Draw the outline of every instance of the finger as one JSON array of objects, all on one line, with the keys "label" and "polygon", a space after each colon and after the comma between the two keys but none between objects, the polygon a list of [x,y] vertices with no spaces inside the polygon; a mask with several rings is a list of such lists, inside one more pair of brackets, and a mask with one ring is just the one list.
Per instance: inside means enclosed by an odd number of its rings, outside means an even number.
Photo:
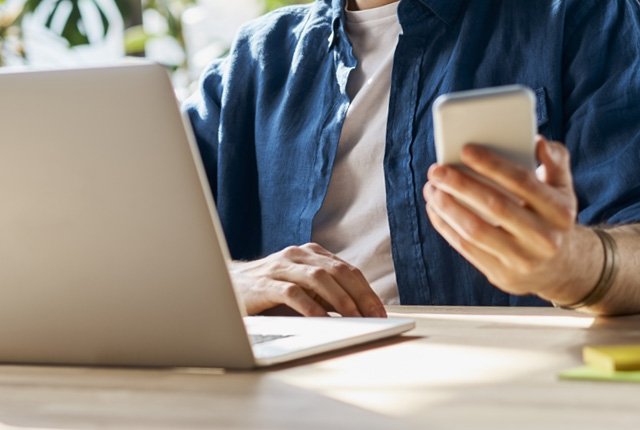
[{"label": "finger", "polygon": [[553,193],[549,200],[554,205],[550,206],[553,210],[547,213],[547,216],[556,221],[556,225],[564,229],[571,228],[577,219],[577,198],[574,191],[569,152],[565,146],[556,142],[550,142],[540,136],[536,147],[537,156],[541,163],[536,172],[536,175],[540,181],[563,192],[557,193]]},{"label": "finger", "polygon": [[538,136],[538,140],[536,146],[536,152],[537,156],[545,170],[545,174],[542,181],[555,187],[573,188],[573,178],[571,173],[570,160],[570,154],[566,147],[560,143],[547,141],[543,136]]},{"label": "finger", "polygon": [[360,270],[353,266],[340,260],[329,267],[329,274],[336,280],[355,302],[361,314],[368,317],[386,318],[387,314],[383,304],[366,279]]},{"label": "finger", "polygon": [[[387,316],[384,306],[362,273],[359,269],[326,250],[317,244],[312,243],[301,246],[301,249],[308,251],[307,255],[301,257],[297,262],[321,268],[328,273],[331,277],[339,286],[342,291],[346,292],[355,304],[357,309],[361,315],[369,317],[379,317],[383,318]],[[343,315],[348,316],[341,312],[335,302],[331,301],[327,296],[320,291],[315,291],[330,303]],[[316,275],[323,276],[322,272]]]},{"label": "finger", "polygon": [[[484,226],[489,224],[484,222],[478,226],[472,223],[477,216],[470,217],[472,213],[453,200],[449,205],[459,214],[458,219],[472,219],[466,223],[466,230],[473,229],[477,231],[470,232],[479,237],[473,242],[496,255],[502,255],[506,252],[517,252],[522,255],[524,248],[539,256],[548,256],[556,252],[558,239],[555,230],[549,227],[548,223],[528,208],[516,203],[492,186],[482,182],[450,166],[440,166],[430,171],[431,183],[439,189],[451,195],[486,218],[500,225],[506,231],[501,231],[493,228],[490,235],[484,234]],[[519,243],[518,249],[504,249],[516,244],[507,245],[515,240]],[[445,202],[442,197],[439,203]]]},{"label": "finger", "polygon": [[475,145],[467,145],[462,152],[462,159],[465,165],[481,175],[489,179],[524,200],[531,209],[546,219],[550,224],[565,227],[569,220],[569,224],[573,222],[572,200],[564,188],[559,190],[540,181],[535,173],[523,166],[506,159],[481,146]]},{"label": "finger", "polygon": [[[301,246],[301,248],[310,250],[314,253],[320,254],[325,256],[339,263],[347,265],[350,270],[352,275],[356,277],[358,282],[369,289],[370,289],[370,285],[361,271],[354,266],[324,248],[320,245],[316,243],[308,243]],[[375,293],[373,293],[374,301],[380,302],[380,305],[384,311],[384,307]]]},{"label": "finger", "polygon": [[429,199],[429,205],[447,225],[455,231],[461,238],[501,261],[504,266],[520,270],[523,266],[527,267],[534,257],[531,251],[521,245],[511,234],[499,227],[493,226],[462,205],[451,196],[435,187],[430,187],[427,191]]},{"label": "finger", "polygon": [[438,232],[455,250],[480,271],[493,283],[490,275],[492,267],[496,267],[500,265],[499,260],[483,251],[476,246],[466,241],[440,216],[432,205],[429,204],[426,206],[427,214],[433,226]]},{"label": "finger", "polygon": [[[304,316],[311,317],[327,317],[329,316],[326,310],[317,302],[310,297],[303,288],[296,284],[285,282],[281,282],[279,285],[279,291],[278,296],[284,298],[284,304]],[[277,289],[271,289],[268,291],[274,291]]]},{"label": "finger", "polygon": [[285,270],[274,273],[274,278],[280,281],[296,285],[308,291],[307,296],[314,297],[317,295],[332,306],[337,312],[344,316],[353,317],[363,317],[354,300],[331,275],[328,270],[317,263],[305,263],[295,263]]},{"label": "finger", "polygon": [[337,312],[337,310],[329,303],[325,300],[319,295],[315,293],[308,291],[306,291],[310,296],[313,300],[326,310],[329,312]]},{"label": "finger", "polygon": [[279,304],[275,306],[258,313],[258,315],[265,316],[283,316],[296,317],[305,316],[300,313],[296,311],[288,306],[284,304]]}]

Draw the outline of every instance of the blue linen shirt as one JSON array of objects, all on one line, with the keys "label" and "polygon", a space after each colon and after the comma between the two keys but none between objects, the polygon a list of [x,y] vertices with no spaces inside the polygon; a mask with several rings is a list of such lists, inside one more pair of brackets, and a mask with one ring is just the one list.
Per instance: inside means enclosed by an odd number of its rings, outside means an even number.
[{"label": "blue linen shirt", "polygon": [[[402,28],[394,59],[384,162],[388,212],[394,264],[402,304],[464,305],[542,305],[546,303],[534,296],[511,296],[490,285],[484,276],[450,247],[431,226],[425,212],[422,191],[428,167],[436,161],[430,108],[437,96],[454,91],[510,84],[523,84],[535,89],[540,132],[550,139],[564,142],[572,154],[572,165],[579,204],[579,222],[584,224],[637,222],[640,218],[640,8],[635,0],[402,0],[397,11]],[[328,187],[341,130],[350,101],[346,91],[347,79],[357,62],[344,29],[344,0],[319,0],[310,5],[283,8],[243,26],[227,58],[213,62],[203,75],[199,92],[183,106],[190,117],[233,259],[258,259],[289,246],[310,242],[313,218],[321,206]]]}]

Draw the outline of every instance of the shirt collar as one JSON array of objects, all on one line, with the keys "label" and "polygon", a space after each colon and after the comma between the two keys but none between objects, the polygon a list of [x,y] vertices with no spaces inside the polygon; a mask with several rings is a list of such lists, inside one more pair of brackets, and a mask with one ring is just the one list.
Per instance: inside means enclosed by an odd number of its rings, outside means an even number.
[{"label": "shirt collar", "polygon": [[[465,0],[418,0],[430,9],[434,14],[436,16],[450,26],[454,22],[458,15],[461,7]],[[330,0],[332,5],[333,15],[333,27],[335,32],[336,26],[336,21],[342,18],[347,0]]]},{"label": "shirt collar", "polygon": [[[449,25],[453,24],[458,16],[463,3],[467,0],[414,0],[423,4],[439,19]],[[323,0],[331,4],[332,14],[332,29],[331,34],[328,40],[328,47],[330,51],[333,48],[337,40],[336,33],[340,34],[344,34],[344,12],[347,0]],[[415,3],[411,4],[401,4],[401,7],[416,7]],[[421,16],[421,13],[417,13],[413,16]]]},{"label": "shirt collar", "polygon": [[439,18],[444,21],[447,25],[451,25],[456,19],[460,11],[462,5],[465,0],[418,0],[425,5]]}]

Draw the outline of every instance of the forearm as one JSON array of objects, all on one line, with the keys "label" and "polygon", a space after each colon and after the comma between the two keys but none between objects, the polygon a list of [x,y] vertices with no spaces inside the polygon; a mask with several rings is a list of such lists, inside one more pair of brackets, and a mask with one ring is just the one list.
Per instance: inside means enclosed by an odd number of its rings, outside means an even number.
[{"label": "forearm", "polygon": [[[640,283],[638,277],[640,273],[640,224],[632,224],[623,226],[607,227],[606,231],[613,237],[617,245],[619,258],[616,276],[610,288],[603,298],[596,304],[580,309],[585,311],[600,315],[620,315],[640,312]],[[592,229],[578,226],[573,234],[567,255],[567,260],[564,265],[567,269],[565,280],[558,283],[556,288],[550,290],[541,296],[546,299],[562,305],[576,303],[589,294],[600,278],[604,265],[605,253],[601,242]]]}]

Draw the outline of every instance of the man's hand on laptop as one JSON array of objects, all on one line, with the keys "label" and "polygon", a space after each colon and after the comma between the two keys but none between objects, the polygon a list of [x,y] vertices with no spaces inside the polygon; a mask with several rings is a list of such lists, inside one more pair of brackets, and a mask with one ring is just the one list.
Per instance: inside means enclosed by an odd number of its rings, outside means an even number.
[{"label": "man's hand on laptop", "polygon": [[328,312],[337,312],[346,317],[386,317],[386,312],[381,302],[361,272],[353,266],[340,259],[317,244],[310,243],[300,246],[292,246],[259,260],[248,262],[233,262],[229,268],[236,288],[243,299],[249,314],[256,314],[279,306],[284,305],[305,316],[328,316]]}]

